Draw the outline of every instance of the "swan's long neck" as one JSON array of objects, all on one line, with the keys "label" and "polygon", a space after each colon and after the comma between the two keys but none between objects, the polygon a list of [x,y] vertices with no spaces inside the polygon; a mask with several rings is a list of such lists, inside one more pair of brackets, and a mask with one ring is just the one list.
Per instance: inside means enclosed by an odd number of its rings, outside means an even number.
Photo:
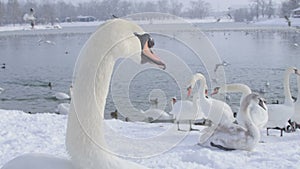
[{"label": "swan's long neck", "polygon": [[291,95],[289,83],[290,79],[291,72],[290,71],[286,71],[284,77],[284,83],[283,81],[284,85],[283,83],[284,87],[283,85],[284,89],[284,93],[285,99],[284,103],[288,105],[292,105],[293,103],[292,97]]},{"label": "swan's long neck", "polygon": [[141,28],[127,22],[120,20],[108,22],[100,27],[88,41],[81,51],[79,59],[75,68],[76,74],[71,91],[71,97],[72,97],[68,119],[66,138],[66,146],[74,164],[79,168],[87,168],[91,169],[102,168],[126,168],[122,162],[123,161],[107,152],[108,149],[105,143],[103,125],[104,111],[111,77],[115,61],[120,55],[127,56],[131,49],[140,49],[140,43],[138,39],[128,37],[135,32],[141,32]]},{"label": "swan's long neck", "polygon": [[254,105],[250,105],[250,101],[249,98],[247,98],[242,101],[240,111],[240,116],[243,121],[244,124],[249,134],[249,136],[258,139],[260,139],[260,135],[258,127],[255,124],[252,119],[250,113],[251,109],[252,108],[250,107]]},{"label": "swan's long neck", "polygon": [[242,84],[228,84],[230,85],[226,85],[226,88],[228,92],[240,92],[242,93],[242,97],[244,98],[249,94],[251,93],[251,89],[247,86]]},{"label": "swan's long neck", "polygon": [[206,88],[206,79],[202,76],[196,76],[198,75],[194,76],[194,86],[198,80],[199,82],[200,80],[200,86],[198,90],[199,98],[201,100],[206,100],[206,96],[205,92]]},{"label": "swan's long neck", "polygon": [[297,78],[297,87],[298,91],[296,104],[300,105],[300,75],[298,75]]},{"label": "swan's long neck", "polygon": [[242,96],[240,102],[241,103],[244,98],[249,94],[252,92],[250,88],[247,86],[246,85],[237,83],[238,84],[229,84],[225,85],[226,92],[241,92],[242,94]]}]

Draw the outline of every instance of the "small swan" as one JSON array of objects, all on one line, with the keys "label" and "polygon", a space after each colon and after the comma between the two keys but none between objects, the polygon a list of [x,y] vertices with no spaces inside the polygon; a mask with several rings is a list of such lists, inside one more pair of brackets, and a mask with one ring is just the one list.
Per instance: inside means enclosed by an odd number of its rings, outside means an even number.
[{"label": "small swan", "polygon": [[229,105],[224,102],[207,96],[206,94],[206,90],[207,86],[205,76],[200,73],[196,73],[198,74],[193,75],[192,79],[190,83],[190,87],[193,88],[198,80],[200,80],[200,86],[198,94],[199,99],[198,104],[200,108],[203,112],[205,117],[213,123],[217,125],[218,124],[230,124],[234,122],[235,118],[233,117],[233,113]]},{"label": "small swan", "polygon": [[149,109],[145,111],[141,110],[139,111],[146,117],[145,121],[151,122],[159,120],[172,120],[172,116],[163,110],[157,108],[158,106],[158,100],[157,98],[155,99],[151,99],[149,100],[151,104],[150,108]]},{"label": "small swan", "polygon": [[4,90],[4,89],[0,87],[0,95]]},{"label": "small swan", "polygon": [[297,76],[297,85],[298,91],[297,100],[294,105],[294,113],[292,117],[291,116],[291,121],[296,123],[297,126],[300,126],[300,76]]},{"label": "small swan", "polygon": [[[226,84],[225,86],[219,87],[216,89],[214,94],[218,93],[218,92],[222,93],[229,92],[241,92],[242,94],[240,101],[240,105],[241,105],[244,98],[248,95],[252,93],[251,89],[246,85],[244,84],[239,83],[236,83],[232,84]],[[250,116],[254,124],[260,129],[264,128],[266,124],[268,121],[268,109],[266,109],[266,110],[261,107],[258,106],[254,108],[256,109],[250,109]],[[244,120],[242,118],[241,113],[238,113],[236,119],[238,124],[243,125],[241,126],[245,127],[245,124],[243,124]],[[263,106],[267,108],[267,106],[265,105]],[[264,102],[260,104],[265,104]]]},{"label": "small swan", "polygon": [[172,109],[170,113],[171,114],[174,116],[175,120],[177,123],[178,131],[180,131],[179,123],[182,121],[188,121],[190,126],[190,131],[195,130],[197,130],[192,128],[192,121],[199,118],[203,118],[203,114],[201,109],[200,111],[198,104],[197,103],[197,96],[195,96],[194,95],[193,100],[194,101],[184,100],[176,101],[178,100],[174,97],[172,98],[171,103],[171,107]]},{"label": "small swan", "polygon": [[300,76],[300,74],[297,69],[298,68],[292,67],[290,67],[285,70],[284,77],[283,85],[284,89],[284,93],[285,99],[283,104],[267,104],[268,110],[268,116],[269,116],[267,124],[267,135],[269,135],[268,130],[271,129],[277,129],[281,131],[281,137],[282,135],[282,134],[285,129],[287,123],[294,113],[294,101],[292,98],[289,85],[289,79],[291,74],[295,74],[299,76]]},{"label": "small swan", "polygon": [[231,125],[223,125],[221,124],[217,126],[214,125],[210,127],[206,128],[202,131],[204,133],[200,137],[199,145],[207,147],[215,147],[224,150],[247,150],[249,151],[255,148],[258,143],[260,139],[260,132],[258,128],[251,119],[250,114],[250,110],[254,107],[260,106],[265,110],[264,104],[263,106],[262,101],[257,93],[251,93],[244,98],[241,105],[240,109],[241,117],[244,121],[245,127],[240,126],[240,125],[232,123]]},{"label": "small swan", "polygon": [[58,105],[55,111],[57,114],[67,115],[69,111],[70,107],[70,104],[68,103],[62,103]]},{"label": "small swan", "polygon": [[[66,147],[71,158],[70,160],[39,154],[29,154],[20,156],[5,164],[2,169],[39,169],[44,168],[67,169],[71,168],[82,169],[140,169],[146,168],[135,163],[118,157],[111,153],[105,151],[104,147],[106,143],[104,135],[104,111],[112,73],[116,59],[123,57],[129,57],[135,61],[141,63],[141,57],[151,63],[155,64],[164,69],[166,68],[165,64],[151,51],[149,47],[150,35],[144,32],[141,27],[131,22],[121,19],[114,19],[102,24],[97,30],[89,39],[81,50],[75,69],[75,78],[72,85],[71,92],[72,99],[71,101],[66,134]],[[137,31],[138,35],[133,34]]]},{"label": "small swan", "polygon": [[61,92],[56,92],[54,95],[54,97],[58,100],[66,100],[70,99],[70,96],[68,94]]}]

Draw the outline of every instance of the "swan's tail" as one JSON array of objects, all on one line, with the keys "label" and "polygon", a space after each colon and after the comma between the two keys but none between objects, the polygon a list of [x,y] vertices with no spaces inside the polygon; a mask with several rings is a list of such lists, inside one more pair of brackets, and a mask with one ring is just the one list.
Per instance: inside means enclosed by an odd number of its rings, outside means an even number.
[{"label": "swan's tail", "polygon": [[203,144],[213,135],[215,130],[216,130],[217,127],[218,126],[213,124],[211,127],[208,127],[204,129],[200,132],[203,134],[200,136],[199,144]]}]

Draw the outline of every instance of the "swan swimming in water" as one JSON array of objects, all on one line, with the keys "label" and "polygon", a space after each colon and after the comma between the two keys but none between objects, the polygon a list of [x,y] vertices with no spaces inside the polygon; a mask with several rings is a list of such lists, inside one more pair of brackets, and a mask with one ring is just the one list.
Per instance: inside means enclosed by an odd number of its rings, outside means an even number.
[{"label": "swan swimming in water", "polygon": [[292,98],[289,85],[289,79],[291,74],[295,74],[300,77],[300,74],[297,68],[293,67],[289,67],[285,70],[284,77],[284,82],[283,80],[284,93],[285,99],[283,104],[269,104],[267,105],[268,109],[268,116],[269,116],[267,124],[267,135],[269,134],[268,131],[270,129],[277,129],[281,131],[281,137],[282,135],[282,134],[285,129],[287,123],[294,113],[294,101]]},{"label": "swan swimming in water", "polygon": [[157,65],[162,68],[166,67],[164,63],[150,50],[149,45],[151,40],[149,34],[145,33],[138,25],[128,21],[120,19],[114,19],[102,24],[97,30],[89,39],[81,50],[75,69],[75,78],[72,85],[71,94],[72,99],[71,101],[66,134],[66,148],[72,160],[63,159],[41,154],[29,154],[20,156],[5,164],[2,169],[39,169],[43,168],[68,169],[74,168],[81,169],[114,169],[118,168],[131,169],[145,168],[133,162],[122,159],[110,153],[105,150],[104,126],[104,112],[107,94],[108,94],[110,81],[115,61],[122,56],[129,57],[135,61],[141,63],[146,61]]},{"label": "swan swimming in water", "polygon": [[265,109],[264,105],[260,103],[264,102],[259,98],[259,95],[255,93],[251,93],[244,98],[241,105],[240,109],[241,117],[244,121],[245,127],[243,127],[237,124],[232,123],[231,125],[223,125],[221,124],[217,126],[213,126],[203,129],[203,133],[200,137],[199,145],[207,147],[215,147],[224,150],[246,150],[250,151],[257,145],[260,139],[260,132],[258,128],[251,119],[250,114],[250,110],[254,107],[260,106]]},{"label": "swan swimming in water", "polygon": [[205,76],[200,73],[196,73],[193,77],[190,83],[191,89],[193,89],[197,81],[200,80],[200,86],[198,94],[199,98],[198,102],[199,106],[203,112],[205,117],[213,123],[217,125],[220,124],[230,124],[234,122],[235,118],[233,117],[233,113],[229,105],[222,101],[208,97],[206,94],[206,90],[207,86]]},{"label": "swan swimming in water", "polygon": [[[268,109],[266,109],[266,110],[259,106],[257,106],[252,109],[250,109],[250,116],[254,124],[260,129],[264,128],[266,124],[268,121]],[[241,92],[242,94],[240,101],[240,105],[241,105],[244,98],[248,95],[252,93],[251,89],[246,85],[244,84],[239,83],[236,83],[232,84],[227,84],[221,87],[218,87],[216,91],[215,92],[225,93],[226,92]],[[241,113],[238,113],[236,118],[238,124],[244,126],[245,128],[245,124],[243,124],[244,120],[242,118]],[[265,108],[268,108],[266,107],[268,106],[264,105]],[[265,104],[264,102],[260,104]],[[215,94],[217,93],[212,93]]]},{"label": "swan swimming in water", "polygon": [[54,97],[58,100],[66,100],[70,99],[70,96],[68,94],[61,92],[56,92],[54,95]]}]

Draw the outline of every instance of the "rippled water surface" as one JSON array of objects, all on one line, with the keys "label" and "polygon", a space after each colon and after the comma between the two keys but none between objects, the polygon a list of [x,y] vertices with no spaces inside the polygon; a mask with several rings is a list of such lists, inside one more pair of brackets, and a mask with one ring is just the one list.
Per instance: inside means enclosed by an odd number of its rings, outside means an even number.
[{"label": "rippled water surface", "polygon": [[[5,109],[14,109],[23,110],[26,112],[54,112],[57,105],[63,102],[69,102],[69,100],[57,100],[53,95],[57,92],[69,93],[69,88],[71,85],[73,70],[79,51],[92,32],[83,30],[82,32],[78,31],[71,33],[66,32],[64,33],[18,33],[14,35],[11,33],[2,33],[0,37],[0,63],[6,63],[6,69],[0,69],[0,87],[6,89],[0,96],[0,108]],[[262,91],[266,99],[270,102],[277,100],[283,102],[283,89],[282,82],[284,69],[291,65],[300,68],[300,38],[299,33],[292,31],[219,31],[210,31],[206,30],[205,33],[215,47],[221,59],[231,63],[225,68],[226,78],[227,82],[244,83],[248,85],[255,91]],[[112,98],[119,100],[129,98],[134,108],[146,110],[150,107],[149,99],[153,99],[158,98],[158,106],[166,111],[170,110],[169,99],[174,96],[180,99],[184,97],[182,89],[190,78],[186,76],[190,73],[200,72],[207,73],[202,63],[192,51],[177,41],[171,38],[153,34],[156,44],[155,48],[168,50],[155,50],[167,63],[171,67],[165,71],[146,65],[144,71],[140,71],[131,77],[130,82],[123,81],[114,75],[111,89],[113,96],[110,94],[107,100],[106,110],[107,114],[115,110],[115,103]],[[128,68],[123,63],[127,62],[119,61],[115,73],[124,74]],[[291,81],[291,89],[294,96],[297,96],[296,78],[292,76]],[[125,112],[128,104],[117,101]],[[237,96],[231,95],[231,102],[238,102]],[[192,32],[182,32],[188,36]],[[187,67],[180,65],[175,65],[185,63]],[[52,89],[48,86],[50,81],[52,85]],[[129,94],[125,94],[124,90],[127,90]],[[176,71],[173,75],[172,70]]]}]

